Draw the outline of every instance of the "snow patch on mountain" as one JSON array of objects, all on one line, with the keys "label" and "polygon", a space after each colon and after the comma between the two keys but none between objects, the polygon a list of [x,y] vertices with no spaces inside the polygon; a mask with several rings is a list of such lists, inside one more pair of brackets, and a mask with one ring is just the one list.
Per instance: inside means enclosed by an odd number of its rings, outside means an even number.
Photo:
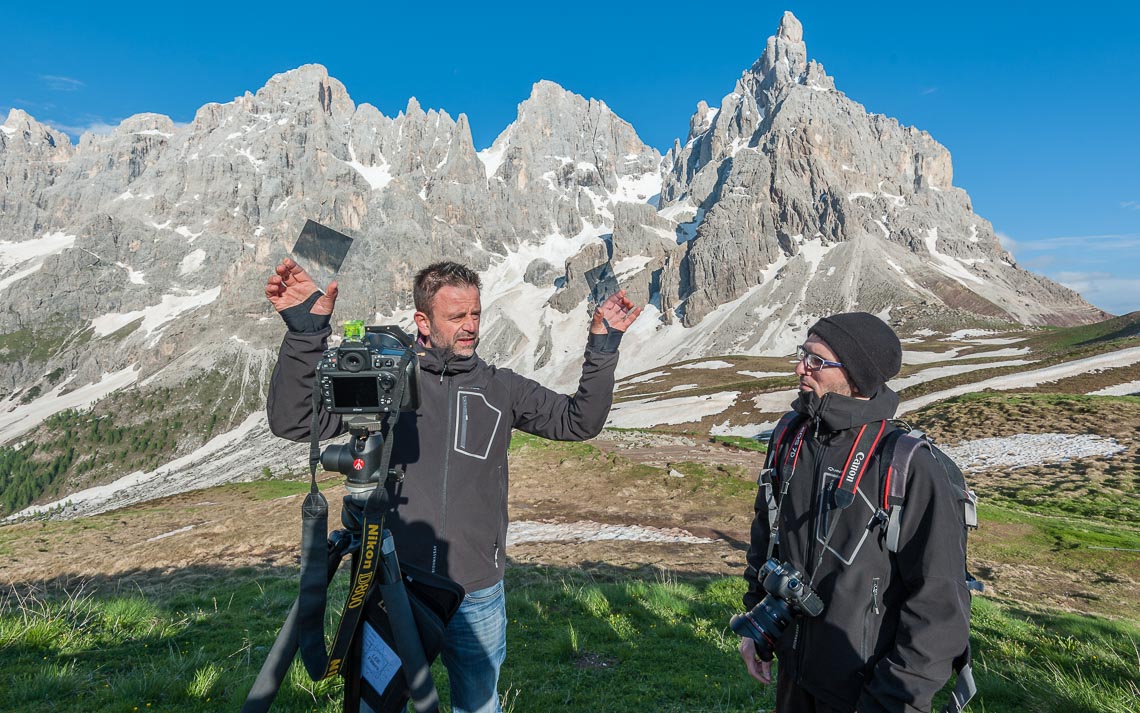
[{"label": "snow patch on mountain", "polygon": [[1104,388],[1089,393],[1088,395],[1109,396],[1117,396],[1140,395],[1140,380],[1136,380]]},{"label": "snow patch on mountain", "polygon": [[95,331],[96,336],[106,336],[137,320],[142,319],[140,327],[145,336],[153,336],[147,346],[153,346],[157,341],[158,334],[164,326],[182,314],[212,303],[220,296],[221,286],[208,290],[188,290],[177,293],[163,295],[160,303],[146,308],[125,313],[110,313],[93,319],[91,324]]},{"label": "snow patch on mountain", "polygon": [[964,285],[968,281],[984,285],[985,281],[968,270],[959,259],[938,252],[936,245],[938,240],[938,227],[933,227],[928,229],[924,242],[929,253],[935,262],[930,264],[935,268]]},{"label": "snow patch on mountain", "polygon": [[0,403],[0,430],[5,442],[10,442],[37,426],[49,417],[66,409],[84,409],[110,394],[133,384],[139,376],[139,367],[134,365],[116,372],[103,374],[99,381],[62,393],[72,379],[65,380],[46,393],[26,404],[19,403],[19,391]]},{"label": "snow patch on mountain", "polygon": [[48,256],[60,253],[74,245],[76,236],[57,231],[44,234],[41,238],[18,242],[0,241],[0,283],[0,290],[40,270],[44,261]]},{"label": "snow patch on mountain", "polygon": [[373,191],[381,190],[389,184],[393,179],[390,169],[390,165],[386,161],[378,166],[368,166],[364,165],[357,160],[355,154],[350,144],[349,150],[350,152],[350,160],[344,163],[359,173],[368,183]]},{"label": "snow patch on mountain", "polygon": [[[264,412],[258,411],[249,415],[237,428],[217,436],[192,453],[172,461],[150,472],[137,471],[107,484],[82,490],[50,503],[28,507],[6,519],[15,520],[57,510],[62,517],[95,514],[156,498],[241,479],[258,471],[264,466],[250,460],[251,452],[247,449],[252,440],[260,440],[267,446],[282,451],[281,441],[270,434]],[[291,452],[306,444],[292,444]]]},{"label": "snow patch on mountain", "polygon": [[1074,459],[1092,457],[1110,457],[1127,449],[1114,439],[1088,434],[1040,433],[981,439],[941,448],[963,471],[978,471],[998,469],[1013,469],[1036,465],[1067,462]]},{"label": "snow patch on mountain", "polygon": [[730,363],[722,360],[710,360],[676,366],[677,369],[720,369],[729,368],[734,365]]},{"label": "snow patch on mountain", "polygon": [[942,366],[924,370],[908,376],[896,378],[888,382],[889,387],[897,392],[914,385],[942,377],[965,373],[978,370],[1012,366],[1020,366],[1035,363],[1035,360],[1011,360],[1005,361]]}]

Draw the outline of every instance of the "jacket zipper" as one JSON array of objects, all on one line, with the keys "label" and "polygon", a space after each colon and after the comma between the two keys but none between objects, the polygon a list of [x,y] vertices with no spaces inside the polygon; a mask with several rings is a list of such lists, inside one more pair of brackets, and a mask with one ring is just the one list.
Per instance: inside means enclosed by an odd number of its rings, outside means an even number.
[{"label": "jacket zipper", "polygon": [[863,661],[868,660],[869,652],[870,622],[872,613],[877,617],[880,612],[878,601],[880,577],[875,577],[872,582],[871,599],[864,617],[861,653]]},{"label": "jacket zipper", "polygon": [[[496,531],[494,546],[493,557],[494,565],[497,571],[499,564],[499,557],[500,545],[499,534],[503,528],[503,524],[504,510],[500,508],[498,524]],[[502,466],[499,466],[496,472],[499,486],[500,502],[503,498],[504,483]]]},{"label": "jacket zipper", "polygon": [[[821,496],[822,467],[826,460],[827,446],[821,443],[815,438],[816,442],[819,446],[819,451],[814,455],[813,472],[812,495],[808,508],[815,509],[815,526],[820,525],[821,515],[816,505]],[[801,675],[803,668],[804,650],[798,648],[800,623],[797,619],[796,630],[793,639],[793,649],[796,653],[796,663],[795,676],[798,684],[801,680]],[[807,555],[804,561],[805,568],[814,562],[814,550],[816,543],[816,532],[814,528],[810,530]],[[814,579],[814,573],[805,571],[803,575],[810,581]],[[816,436],[818,436],[819,418],[816,422]],[[801,449],[808,444],[802,443]]]},{"label": "jacket zipper", "polygon": [[[447,517],[447,492],[449,469],[450,443],[444,443],[445,453],[443,468],[443,484],[441,498],[441,518],[440,533],[437,540],[441,540],[446,535]],[[446,438],[450,441],[452,437],[452,416],[454,409],[453,398],[453,381],[451,376],[447,374],[447,385],[448,397]],[[433,545],[432,572],[436,574],[438,544]],[[442,373],[439,381],[443,382],[444,374]],[[443,371],[446,372],[446,365]]]}]

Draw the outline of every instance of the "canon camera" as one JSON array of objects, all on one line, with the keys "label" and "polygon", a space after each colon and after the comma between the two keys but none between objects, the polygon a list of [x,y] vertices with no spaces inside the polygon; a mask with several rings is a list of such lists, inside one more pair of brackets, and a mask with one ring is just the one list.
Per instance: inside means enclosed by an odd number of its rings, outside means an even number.
[{"label": "canon camera", "polygon": [[[360,320],[346,322],[344,339],[338,347],[326,350],[317,366],[317,375],[323,407],[329,412],[343,414],[380,414],[398,411],[413,411],[419,406],[418,371],[411,337],[394,325],[365,325]],[[397,391],[401,394],[396,404]]]},{"label": "canon camera", "polygon": [[750,638],[756,642],[756,654],[762,661],[772,661],[777,640],[794,616],[818,617],[824,611],[824,603],[806,583],[802,574],[787,562],[780,563],[775,557],[765,563],[758,577],[767,595],[748,612],[734,616],[730,621],[730,628],[740,636]]}]

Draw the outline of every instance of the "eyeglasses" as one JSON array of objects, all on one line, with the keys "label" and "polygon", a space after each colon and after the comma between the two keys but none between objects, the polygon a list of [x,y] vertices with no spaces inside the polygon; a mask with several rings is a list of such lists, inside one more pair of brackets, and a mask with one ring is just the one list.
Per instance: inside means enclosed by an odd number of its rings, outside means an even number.
[{"label": "eyeglasses", "polygon": [[813,371],[817,371],[827,367],[842,367],[843,363],[827,360],[816,354],[809,352],[802,345],[797,347],[797,361],[803,363],[808,370]]}]

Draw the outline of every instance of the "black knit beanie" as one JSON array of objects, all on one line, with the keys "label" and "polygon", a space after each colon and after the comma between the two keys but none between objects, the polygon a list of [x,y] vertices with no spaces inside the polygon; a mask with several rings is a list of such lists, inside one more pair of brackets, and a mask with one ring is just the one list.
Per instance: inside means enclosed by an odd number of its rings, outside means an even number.
[{"label": "black knit beanie", "polygon": [[822,319],[809,329],[809,335],[814,334],[824,341],[834,351],[860,395],[869,397],[874,395],[887,381],[898,373],[901,367],[902,350],[900,340],[889,326],[876,316],[863,312],[837,314]]}]

